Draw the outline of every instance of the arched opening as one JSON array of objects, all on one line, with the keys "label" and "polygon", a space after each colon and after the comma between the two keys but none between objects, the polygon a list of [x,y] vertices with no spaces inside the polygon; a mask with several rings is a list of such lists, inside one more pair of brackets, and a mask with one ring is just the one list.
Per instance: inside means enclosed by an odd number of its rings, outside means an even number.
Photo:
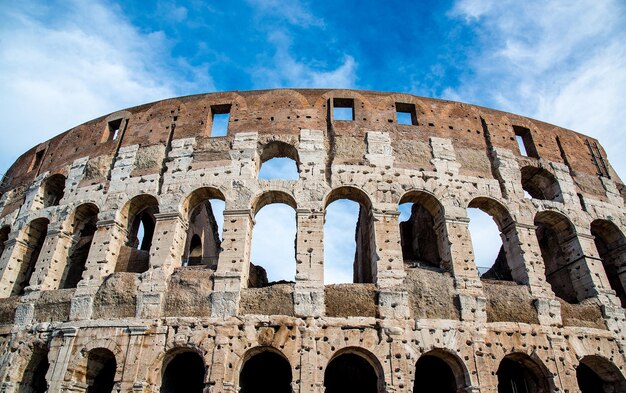
[{"label": "arched opening", "polygon": [[27,244],[27,247],[19,265],[15,279],[12,295],[20,295],[24,293],[24,289],[29,285],[30,279],[33,273],[47,234],[49,220],[45,218],[40,218],[34,220],[25,227],[24,232],[24,239]]},{"label": "arched opening", "polygon": [[268,349],[254,355],[245,361],[241,370],[239,378],[240,393],[263,393],[267,392],[278,393],[291,393],[292,372],[290,364],[286,358],[272,350]]},{"label": "arched opening", "polygon": [[5,243],[8,239],[10,232],[10,227],[8,226],[3,226],[0,230],[0,257],[1,257],[4,251],[5,247]]},{"label": "arched opening", "polygon": [[505,236],[502,232],[503,228],[507,228],[513,221],[507,210],[499,203],[489,198],[480,197],[471,201],[468,206],[469,226],[476,266],[482,279],[515,281],[508,255],[514,255],[519,250],[511,250],[512,244],[509,244],[509,236]]},{"label": "arched opening", "polygon": [[18,393],[44,393],[47,391],[48,387],[46,376],[49,366],[47,349],[42,346],[35,346],[31,357],[27,366],[26,367],[20,383],[19,384]]},{"label": "arched opening", "polygon": [[87,393],[111,393],[113,388],[116,370],[116,360],[114,355],[110,350],[102,348],[98,348],[90,350],[87,357],[87,369],[86,373]]},{"label": "arched opening", "polygon": [[507,356],[501,361],[497,371],[498,381],[498,393],[548,393],[552,391],[553,384],[546,371],[544,366],[539,364],[527,355],[523,354],[512,354]]},{"label": "arched opening", "polygon": [[75,288],[81,279],[92,243],[93,237],[96,231],[98,218],[99,209],[94,204],[85,204],[78,207],[74,214],[74,219],[72,225],[73,233],[70,246],[68,252],[68,259],[62,275],[60,288]]},{"label": "arched opening", "polygon": [[333,358],[327,366],[324,375],[324,379],[325,393],[339,393],[348,392],[371,393],[378,393],[380,385],[378,372],[371,363],[365,358],[359,354],[351,352],[346,352]]},{"label": "arched opening", "polygon": [[296,217],[296,202],[290,195],[280,192],[268,192],[260,196],[254,206],[255,213],[251,252],[251,260],[247,283],[249,288],[258,288],[280,282],[291,282],[295,280],[296,267],[295,250],[297,228]]},{"label": "arched opening", "polygon": [[204,383],[206,368],[203,359],[198,353],[190,351],[186,351],[177,354],[168,362],[164,369],[160,391],[162,393],[202,393],[204,388]]},{"label": "arched opening", "polygon": [[563,198],[559,184],[556,178],[553,174],[542,168],[531,166],[526,166],[521,169],[521,180],[523,189],[533,198],[537,199],[558,201],[563,203]]},{"label": "arched opening", "polygon": [[400,213],[400,226],[401,244],[404,263],[409,267],[443,268],[441,254],[442,240],[438,234],[437,228],[442,224],[444,215],[442,206],[434,196],[424,192],[413,191],[406,194],[401,198],[399,207]]},{"label": "arched opening", "polygon": [[185,266],[206,266],[212,269],[216,269],[221,249],[221,235],[223,224],[223,214],[225,205],[223,195],[218,190],[209,188],[205,188],[194,191],[183,208],[190,213],[188,214],[189,224],[184,254],[182,264]]},{"label": "arched opening", "polygon": [[158,202],[154,196],[144,194],[134,197],[122,210],[123,220],[127,222],[128,234],[126,242],[121,248],[115,270],[117,272],[123,272],[142,273],[148,270],[149,266],[150,251],[156,224],[156,220],[155,215],[159,213]]},{"label": "arched opening", "polygon": [[617,367],[609,361],[599,356],[585,356],[580,362],[576,370],[576,374],[578,385],[582,393],[609,393],[626,392],[626,380],[623,375]]},{"label": "arched opening", "polygon": [[56,174],[51,176],[44,180],[42,188],[42,200],[44,208],[52,206],[57,206],[60,202],[64,195],[64,193],[66,178],[64,175]]},{"label": "arched opening", "polygon": [[351,283],[374,283],[376,274],[376,251],[374,226],[371,203],[366,194],[361,190],[351,187],[341,187],[332,191],[327,198],[326,202],[324,232],[324,284]]},{"label": "arched opening", "polygon": [[293,146],[283,142],[275,141],[264,146],[260,156],[261,165],[258,174],[258,179],[269,180],[279,179],[286,180],[299,180],[299,162],[297,149]]},{"label": "arched opening", "polygon": [[619,298],[623,307],[626,307],[626,269],[622,268],[626,265],[626,238],[615,224],[607,220],[596,220],[591,223],[591,232],[594,237],[595,244],[611,287]]},{"label": "arched opening", "polygon": [[[545,211],[537,214],[535,218],[536,233],[538,240],[542,257],[545,265],[546,278],[556,296],[570,303],[576,303],[592,295],[583,293],[583,278],[588,272],[576,234],[574,226],[566,217],[556,212]],[[580,286],[578,292],[576,285]]]},{"label": "arched opening", "polygon": [[443,350],[436,349],[426,353],[421,356],[416,364],[415,375],[415,379],[413,393],[429,393],[433,392],[442,393],[455,393],[461,390],[468,385],[467,371],[460,360],[454,355]]}]

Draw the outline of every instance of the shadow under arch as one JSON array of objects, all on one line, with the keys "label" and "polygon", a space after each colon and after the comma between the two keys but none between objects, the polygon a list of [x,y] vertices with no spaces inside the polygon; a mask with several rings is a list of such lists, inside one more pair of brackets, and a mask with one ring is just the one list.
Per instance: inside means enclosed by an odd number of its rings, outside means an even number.
[{"label": "shadow under arch", "polygon": [[[422,354],[416,363],[415,379],[413,393],[428,393],[432,392],[445,393],[455,393],[462,390],[467,387],[471,386],[471,381],[469,371],[461,359],[456,354],[444,349],[436,348]],[[437,378],[432,377],[437,374]]]},{"label": "shadow under arch", "polygon": [[352,391],[363,393],[379,393],[384,391],[385,381],[382,365],[376,356],[371,352],[359,347],[349,347],[341,349],[334,353],[326,366],[324,373],[324,385],[326,393],[338,393]]},{"label": "shadow under arch", "polygon": [[553,376],[539,358],[535,356],[530,356],[524,353],[512,353],[507,355],[501,360],[497,371],[498,383],[498,393],[515,393],[519,392],[538,393],[549,393],[554,391],[555,387]]},{"label": "shadow under arch", "polygon": [[597,219],[591,222],[590,229],[591,233],[594,237],[594,242],[609,282],[610,286],[616,293],[621,302],[622,307],[626,307],[626,272],[621,267],[625,259],[626,247],[626,238],[620,229],[611,221],[604,219]]},{"label": "shadow under arch", "polygon": [[[586,281],[582,278],[591,274],[585,261],[579,240],[574,226],[568,217],[559,212],[548,210],[538,212],[535,217],[536,234],[545,267],[546,278],[556,296],[570,303],[576,303],[596,294],[592,280]],[[575,281],[581,284],[574,286]]]},{"label": "shadow under arch", "polygon": [[525,166],[520,169],[521,173],[521,179],[522,187],[532,198],[546,200],[551,200],[561,202],[563,202],[562,192],[558,181],[554,175],[544,168],[532,166]]},{"label": "shadow under arch", "polygon": [[576,369],[576,375],[579,388],[582,393],[611,392],[626,392],[626,379],[617,366],[616,366],[609,360],[601,356],[595,355],[588,355],[581,359]]},{"label": "shadow under arch", "polygon": [[60,288],[75,288],[80,280],[85,269],[87,261],[94,235],[97,229],[98,216],[100,211],[97,205],[92,202],[88,202],[82,204],[77,207],[67,221],[68,230],[72,235],[67,255],[65,266],[61,276],[60,284]]},{"label": "shadow under arch", "polygon": [[191,348],[174,348],[165,353],[163,357],[161,372],[161,376],[160,393],[174,393],[178,392],[195,393],[202,393],[205,385],[206,367],[203,357],[199,352]]},{"label": "shadow under arch", "polygon": [[249,349],[242,357],[236,382],[240,393],[263,393],[267,392],[284,393],[291,393],[293,376],[292,367],[287,358],[282,352],[271,346],[260,346]]}]

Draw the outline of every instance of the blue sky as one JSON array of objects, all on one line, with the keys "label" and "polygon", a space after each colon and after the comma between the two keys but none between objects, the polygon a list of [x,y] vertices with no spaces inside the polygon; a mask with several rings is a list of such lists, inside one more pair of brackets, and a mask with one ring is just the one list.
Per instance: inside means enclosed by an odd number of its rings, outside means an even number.
[{"label": "blue sky", "polygon": [[304,1],[252,0],[236,2],[201,1],[111,2],[97,0],[0,2],[0,111],[4,141],[0,146],[0,173],[5,172],[17,156],[33,146],[73,126],[118,109],[175,96],[216,91],[295,87],[336,87],[406,92],[418,95],[462,101],[530,116],[597,137],[608,152],[610,161],[621,175],[626,177],[625,133],[626,109],[626,2],[618,0],[565,0],[547,1],[479,0],[431,1]]}]

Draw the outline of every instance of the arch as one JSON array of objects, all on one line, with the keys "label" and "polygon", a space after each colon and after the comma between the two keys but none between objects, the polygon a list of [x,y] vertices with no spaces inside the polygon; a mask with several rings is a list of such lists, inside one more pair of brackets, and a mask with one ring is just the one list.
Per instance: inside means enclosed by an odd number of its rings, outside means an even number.
[{"label": "arch", "polygon": [[266,180],[280,179],[289,180],[298,180],[300,171],[300,162],[297,149],[293,145],[280,141],[271,141],[263,146],[260,153],[260,163],[258,171],[258,178]]},{"label": "arch", "polygon": [[103,348],[94,348],[89,351],[87,355],[87,365],[85,377],[87,386],[87,393],[111,393],[115,382],[116,371],[117,365],[115,355],[109,349]]},{"label": "arch", "polygon": [[[446,393],[455,393],[462,390],[470,385],[470,379],[468,370],[458,356],[444,349],[434,349],[423,354],[416,363],[415,370],[415,379],[413,392],[418,393],[422,392],[427,393],[431,392]],[[432,377],[437,375],[437,379]]]},{"label": "arch", "polygon": [[[332,283],[346,282],[349,278],[350,264],[352,268],[352,283],[375,283],[377,274],[377,253],[375,239],[374,219],[371,200],[364,191],[352,186],[345,186],[334,189],[328,193],[325,199],[325,223],[324,227],[325,235],[324,259],[325,283]],[[354,241],[355,247],[355,254],[353,259],[343,260],[342,256],[351,250],[340,252],[336,251],[341,248],[345,248],[345,244],[337,244],[337,240],[343,243]],[[338,216],[343,222],[346,231],[342,230],[343,239],[335,233],[327,233],[333,229],[333,225],[339,225]],[[350,233],[354,233],[353,240],[349,238]],[[343,202],[339,200],[347,200],[352,202]],[[329,206],[333,203],[338,205]],[[358,208],[353,203],[358,204]]]},{"label": "arch", "polygon": [[541,361],[522,353],[514,353],[505,356],[501,361],[497,371],[498,383],[498,393],[547,393],[552,392],[555,386],[552,376]]},{"label": "arch", "polygon": [[164,358],[162,372],[162,379],[160,393],[176,393],[180,392],[191,393],[202,393],[205,385],[206,366],[202,356],[193,350],[180,349],[176,349],[169,352]]},{"label": "arch", "polygon": [[155,214],[159,214],[159,208],[158,201],[154,196],[147,194],[142,194],[134,197],[121,209],[120,214],[123,220],[126,224],[127,232],[127,238],[118,256],[118,260],[115,269],[116,272],[125,272],[142,273],[148,270],[149,266],[150,251],[152,243],[156,222]]},{"label": "arch", "polygon": [[[296,258],[295,245],[297,241],[297,222],[296,215],[297,207],[295,199],[290,195],[281,191],[269,191],[261,194],[254,200],[253,205],[254,216],[251,247],[251,257],[246,282],[248,287],[255,288],[267,286],[270,282],[283,281],[295,281],[296,265]],[[279,205],[270,207],[271,203]]]},{"label": "arch", "polygon": [[60,174],[55,174],[48,177],[43,181],[42,188],[42,202],[44,208],[59,205],[60,202],[64,195],[66,179],[66,177]]},{"label": "arch", "polygon": [[28,245],[21,257],[21,262],[17,270],[12,291],[12,295],[20,295],[24,293],[24,289],[28,286],[33,273],[47,234],[49,222],[48,218],[39,218],[30,222],[23,230],[23,239]]},{"label": "arch", "polygon": [[592,288],[584,288],[583,277],[590,272],[585,264],[580,244],[576,236],[575,227],[567,217],[560,213],[553,211],[543,211],[536,214],[534,222],[536,229],[536,233],[542,257],[544,261],[546,278],[556,296],[570,303],[575,303],[593,295]]},{"label": "arch", "polygon": [[266,191],[254,198],[251,206],[255,216],[263,207],[264,207],[270,204],[280,203],[285,204],[291,207],[295,210],[297,210],[297,202],[293,196],[283,191]]},{"label": "arch", "polygon": [[626,392],[626,380],[624,376],[616,366],[606,358],[595,355],[582,357],[576,369],[576,374],[578,385],[582,393],[589,393],[604,392],[609,393]]},{"label": "arch", "polygon": [[0,258],[1,258],[5,248],[5,243],[8,239],[11,231],[11,227],[9,225],[5,225],[0,228]]},{"label": "arch", "polygon": [[75,288],[82,277],[95,232],[96,233],[99,210],[95,204],[91,203],[86,203],[77,207],[74,213],[70,229],[72,232],[71,243],[68,249],[68,254],[65,267],[60,280],[60,288]]},{"label": "arch", "polygon": [[377,358],[372,354],[364,349],[352,347],[347,347],[335,353],[327,365],[324,374],[324,384],[326,393],[337,393],[351,391],[362,393],[376,393],[384,391],[384,373],[381,365]]},{"label": "arch", "polygon": [[224,196],[222,192],[215,188],[205,187],[196,190],[189,195],[183,203],[182,209],[188,221],[187,235],[183,255],[183,265],[189,266],[194,265],[203,265],[215,269],[217,266],[219,255],[221,251],[221,240],[219,230],[220,226],[223,225],[223,219],[219,219],[223,214]]},{"label": "arch", "polygon": [[238,383],[241,393],[262,393],[266,392],[287,393],[291,393],[292,373],[292,368],[287,358],[279,351],[271,347],[257,347],[250,350],[244,355],[242,364],[239,375]]},{"label": "arch", "polygon": [[444,221],[444,207],[435,196],[425,191],[411,190],[400,197],[399,207],[402,213],[410,204],[410,215],[406,221],[400,222],[400,230],[403,261],[411,267],[423,266],[441,268],[444,243],[440,231],[435,230]]},{"label": "arch", "polygon": [[[505,236],[503,232],[509,229],[509,225],[514,222],[509,212],[501,203],[494,199],[486,197],[476,197],[468,205],[468,214],[470,217],[470,223],[469,227],[474,251],[475,261],[482,279],[486,279],[510,281],[514,280],[511,263],[511,259],[515,257],[521,251],[510,236]],[[476,228],[472,220],[477,218],[482,219],[469,209],[477,209],[492,219],[499,233],[496,239],[491,238],[487,239],[477,237]],[[480,260],[479,256],[486,246],[497,246],[499,242],[499,250],[493,249],[497,252],[494,260]],[[490,230],[489,225],[493,226],[494,224],[490,222],[484,222],[480,229],[488,232],[490,236],[495,230]],[[516,281],[521,283],[525,281],[525,277],[518,277]]]},{"label": "arch", "polygon": [[591,223],[590,230],[594,238],[594,242],[600,257],[610,285],[620,300],[623,307],[626,307],[626,269],[622,269],[626,263],[626,238],[620,230],[613,222],[602,219],[596,219]]},{"label": "arch", "polygon": [[546,200],[551,200],[563,202],[562,192],[559,184],[555,176],[544,168],[532,166],[525,166],[521,168],[521,179],[522,187],[532,198]]},{"label": "arch", "polygon": [[46,379],[46,374],[49,368],[48,353],[48,349],[42,345],[35,345],[28,363],[24,371],[19,384],[18,393],[45,393],[49,387]]}]

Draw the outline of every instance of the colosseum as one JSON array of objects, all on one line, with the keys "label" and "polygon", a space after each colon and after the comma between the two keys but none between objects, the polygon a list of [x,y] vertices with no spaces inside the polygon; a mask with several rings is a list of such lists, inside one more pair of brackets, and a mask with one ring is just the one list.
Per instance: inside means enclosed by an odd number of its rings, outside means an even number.
[{"label": "colosseum", "polygon": [[[417,97],[406,94],[348,90],[281,89],[205,94],[164,100],[124,110],[84,123],[30,149],[13,164],[1,184],[0,214],[0,392],[142,392],[281,392],[592,393],[625,392],[626,218],[624,211],[626,190],[596,139],[533,119],[462,103]],[[296,218],[294,281],[267,282],[262,261],[250,261],[256,213],[274,202],[292,207]],[[346,199],[359,204],[352,283],[325,284],[324,240],[325,214],[330,203]],[[476,267],[467,209],[479,209],[493,218],[500,233],[501,251],[487,272]],[[299,179],[259,179],[260,166],[277,156],[295,161]],[[214,200],[224,201],[223,224],[211,208]],[[400,223],[399,204],[411,203],[409,219]]]}]

